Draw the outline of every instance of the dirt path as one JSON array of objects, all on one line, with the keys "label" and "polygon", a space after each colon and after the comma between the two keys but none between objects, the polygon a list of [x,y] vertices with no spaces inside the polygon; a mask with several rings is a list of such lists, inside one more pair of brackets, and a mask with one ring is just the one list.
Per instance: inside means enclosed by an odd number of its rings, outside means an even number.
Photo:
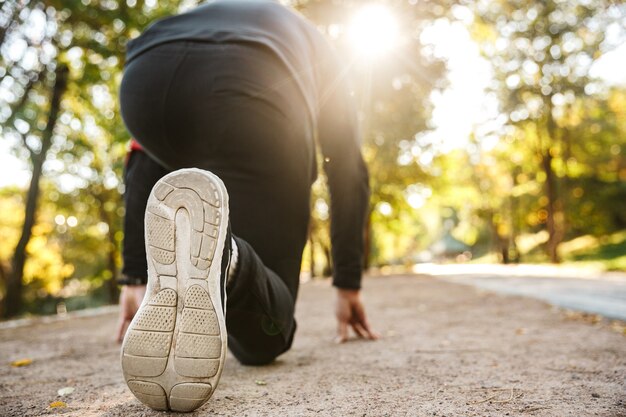
[{"label": "dirt path", "polygon": [[436,276],[450,282],[472,285],[485,290],[510,295],[521,295],[545,301],[551,304],[574,310],[583,311],[626,322],[626,272],[606,272],[583,267],[577,268],[564,266],[521,264],[500,265],[492,264],[450,264],[446,265],[420,264],[413,268],[418,272],[424,271],[426,275]]},{"label": "dirt path", "polygon": [[[255,368],[241,366],[229,356],[219,388],[209,403],[191,415],[266,416],[593,416],[626,416],[626,338],[604,321],[596,322],[573,319],[563,312],[538,301],[518,297],[498,295],[425,277],[399,276],[369,279],[364,283],[372,321],[385,337],[378,342],[352,341],[343,345],[333,345],[332,290],[325,281],[303,284],[298,305],[299,329],[293,349],[271,366]],[[122,379],[118,357],[119,347],[110,340],[116,322],[113,313],[99,316],[0,330],[0,416],[68,415],[75,416],[164,416],[144,407],[128,391]],[[34,361],[29,366],[11,367],[10,362],[28,357]],[[63,387],[75,387],[75,392],[60,398],[56,392]],[[58,400],[66,402],[66,407],[50,409],[49,404]]]}]

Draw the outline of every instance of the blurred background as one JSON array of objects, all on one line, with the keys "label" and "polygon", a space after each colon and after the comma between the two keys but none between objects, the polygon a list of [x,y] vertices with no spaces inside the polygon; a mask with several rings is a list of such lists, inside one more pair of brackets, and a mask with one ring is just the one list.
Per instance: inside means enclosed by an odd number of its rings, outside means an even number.
[{"label": "blurred background", "polygon": [[[626,270],[626,6],[620,1],[584,0],[393,0],[370,2],[359,0],[283,0],[306,16],[334,43],[348,69],[364,135],[363,151],[370,169],[372,196],[367,231],[367,267],[376,272],[407,271],[422,263],[557,263],[608,270]],[[0,6],[0,301],[2,318],[28,314],[49,314],[114,303],[119,293],[115,280],[121,267],[123,168],[130,138],[120,117],[117,97],[123,69],[126,43],[156,19],[192,8],[197,1],[119,0],[5,0]],[[303,263],[303,278],[332,275],[329,232],[329,204],[323,176],[314,184],[310,236]]]}]

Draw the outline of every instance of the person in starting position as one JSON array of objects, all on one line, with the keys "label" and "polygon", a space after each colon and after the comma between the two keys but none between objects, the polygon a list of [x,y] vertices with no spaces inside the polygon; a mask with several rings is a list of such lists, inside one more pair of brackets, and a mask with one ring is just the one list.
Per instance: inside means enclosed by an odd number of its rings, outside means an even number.
[{"label": "person in starting position", "polygon": [[355,110],[342,67],[324,37],[304,18],[273,0],[215,0],[182,14],[159,20],[128,45],[126,66],[120,91],[121,111],[126,126],[134,138],[126,167],[124,260],[118,340],[122,341],[122,367],[127,384],[138,399],[154,409],[190,411],[199,407],[212,395],[221,374],[227,346],[242,364],[266,365],[290,348],[296,331],[294,308],[298,290],[302,254],[306,242],[310,212],[310,188],[317,175],[316,148],[321,148],[331,199],[331,233],[338,341],[346,341],[349,326],[361,337],[372,339],[379,337],[368,322],[360,295],[363,260],[363,233],[369,198],[368,175],[360,150],[360,139]]}]

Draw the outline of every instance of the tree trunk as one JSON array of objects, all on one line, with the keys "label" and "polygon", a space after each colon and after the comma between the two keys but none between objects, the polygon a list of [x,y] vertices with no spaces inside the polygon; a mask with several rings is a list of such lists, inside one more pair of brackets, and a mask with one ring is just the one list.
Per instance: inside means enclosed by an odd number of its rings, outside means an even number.
[{"label": "tree trunk", "polygon": [[562,239],[562,224],[563,214],[560,205],[557,186],[557,178],[553,169],[554,149],[553,144],[557,142],[559,134],[557,126],[553,114],[553,107],[552,96],[545,96],[544,101],[546,108],[546,126],[547,138],[542,154],[542,167],[546,176],[546,195],[548,199],[547,214],[547,227],[549,235],[547,246],[547,253],[552,263],[560,263],[558,247]]},{"label": "tree trunk", "polygon": [[500,237],[500,245],[501,259],[503,264],[510,264],[511,262],[509,254],[509,240],[504,238]]},{"label": "tree trunk", "polygon": [[504,237],[500,235],[499,228],[499,224],[495,220],[495,213],[493,209],[488,209],[489,226],[491,230],[491,236],[492,241],[491,245],[494,252],[500,255],[500,262],[504,264],[509,264],[508,244],[508,240]]},{"label": "tree trunk", "polygon": [[4,264],[1,259],[0,262],[0,283],[3,283],[1,284],[6,285],[7,278],[7,274],[6,269]]},{"label": "tree trunk", "polygon": [[[511,243],[513,250],[514,255],[512,261],[515,263],[521,263],[521,254],[517,247],[516,240],[517,236],[520,234],[521,228],[521,224],[519,212],[518,198],[512,193],[509,198],[510,203],[511,217]],[[512,179],[513,189],[515,190],[519,184],[518,180],[518,176],[521,171],[519,167],[514,167],[512,174]]]},{"label": "tree trunk", "polygon": [[322,248],[326,262],[323,271],[323,275],[324,277],[328,277],[332,276],[333,272],[332,259],[330,247],[327,246],[322,244]]},{"label": "tree trunk", "polygon": [[559,263],[560,261],[557,248],[560,242],[560,234],[558,226],[557,212],[558,198],[556,186],[556,177],[552,167],[552,160],[553,158],[549,148],[548,148],[542,157],[542,167],[546,176],[545,184],[546,190],[546,195],[548,199],[546,224],[549,235],[547,245],[547,252],[551,262],[554,263]]},{"label": "tree trunk", "polygon": [[108,239],[108,256],[107,262],[109,271],[111,276],[107,282],[110,303],[117,303],[119,298],[119,290],[117,282],[118,267],[116,259],[118,255],[117,244],[115,237],[115,232],[112,221],[104,210],[104,205],[100,204],[101,215],[102,219],[106,222],[109,227],[107,235]]},{"label": "tree trunk", "polygon": [[[108,263],[108,268],[111,273],[111,277],[107,282],[108,291],[109,295],[109,303],[117,303],[119,296],[119,290],[117,282],[117,264],[116,259],[117,255],[116,244],[115,239],[109,236]],[[109,235],[113,233],[109,232]]]},{"label": "tree trunk", "polygon": [[107,263],[110,276],[105,285],[107,286],[110,303],[117,303],[119,296],[119,289],[117,284],[118,270],[117,260],[118,254],[118,249],[115,234],[114,221],[106,210],[105,208],[108,197],[105,193],[104,195],[102,189],[91,191],[91,195],[98,201],[100,221],[107,224],[108,228],[107,237]]},{"label": "tree trunk", "polygon": [[47,152],[50,147],[54,130],[60,110],[61,98],[67,87],[67,67],[61,65],[57,70],[50,103],[50,109],[46,126],[41,138],[41,150],[37,153],[31,150],[32,170],[32,175],[26,199],[25,215],[21,235],[14,252],[11,271],[8,277],[5,298],[5,317],[11,317],[16,315],[22,310],[22,299],[24,266],[27,259],[26,249],[31,237],[36,215],[38,198],[40,191],[40,181]]},{"label": "tree trunk", "polygon": [[315,276],[315,267],[316,265],[315,260],[315,256],[314,243],[312,230],[310,227],[309,232],[309,242],[310,264],[310,269],[311,278],[312,280]]}]

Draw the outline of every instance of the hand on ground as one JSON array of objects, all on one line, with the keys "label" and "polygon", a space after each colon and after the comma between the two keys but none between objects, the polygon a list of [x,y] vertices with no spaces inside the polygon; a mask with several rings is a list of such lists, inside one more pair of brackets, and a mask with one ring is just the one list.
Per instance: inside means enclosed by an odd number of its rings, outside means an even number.
[{"label": "hand on ground", "polygon": [[366,317],[365,309],[360,297],[360,290],[344,289],[337,288],[337,292],[336,311],[335,311],[338,324],[336,342],[342,343],[348,340],[348,327],[350,326],[359,337],[374,340],[379,339],[379,334],[372,329]]},{"label": "hand on ground", "polygon": [[120,315],[116,335],[116,339],[118,343],[122,342],[127,329],[129,325],[140,306],[146,291],[146,285],[138,285],[134,286],[124,285],[121,290],[119,302],[120,308]]}]

